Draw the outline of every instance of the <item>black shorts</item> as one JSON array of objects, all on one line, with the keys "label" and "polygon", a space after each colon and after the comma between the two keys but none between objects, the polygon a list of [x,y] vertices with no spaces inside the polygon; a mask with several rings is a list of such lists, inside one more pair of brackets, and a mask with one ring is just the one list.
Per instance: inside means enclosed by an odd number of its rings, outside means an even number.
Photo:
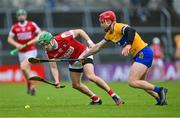
[{"label": "black shorts", "polygon": [[86,59],[85,59],[83,63],[79,62],[78,62],[75,64],[70,65],[69,67],[69,71],[74,72],[82,73],[83,71],[83,66],[86,64],[95,64],[93,62],[93,58],[88,58]]}]

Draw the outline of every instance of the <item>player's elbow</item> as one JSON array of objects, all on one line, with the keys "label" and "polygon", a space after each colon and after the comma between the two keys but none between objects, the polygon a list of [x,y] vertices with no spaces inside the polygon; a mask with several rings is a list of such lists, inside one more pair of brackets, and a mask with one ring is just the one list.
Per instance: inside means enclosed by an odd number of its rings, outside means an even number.
[{"label": "player's elbow", "polygon": [[77,29],[73,30],[70,30],[74,33],[75,37],[80,36],[82,36],[84,32],[84,30],[82,29]]},{"label": "player's elbow", "polygon": [[84,33],[84,30],[82,29],[76,29],[76,32],[80,35]]},{"label": "player's elbow", "polygon": [[79,29],[78,28],[79,32],[84,32],[84,30],[83,29]]},{"label": "player's elbow", "polygon": [[7,42],[10,43],[12,42],[12,38],[8,37],[8,38]]}]

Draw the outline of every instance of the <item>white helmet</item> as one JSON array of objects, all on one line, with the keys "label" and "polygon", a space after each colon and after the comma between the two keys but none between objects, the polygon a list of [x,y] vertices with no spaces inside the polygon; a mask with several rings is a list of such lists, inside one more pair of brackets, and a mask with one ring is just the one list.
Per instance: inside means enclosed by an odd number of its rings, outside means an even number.
[{"label": "white helmet", "polygon": [[154,37],[153,40],[153,44],[160,44],[160,39],[158,37]]}]

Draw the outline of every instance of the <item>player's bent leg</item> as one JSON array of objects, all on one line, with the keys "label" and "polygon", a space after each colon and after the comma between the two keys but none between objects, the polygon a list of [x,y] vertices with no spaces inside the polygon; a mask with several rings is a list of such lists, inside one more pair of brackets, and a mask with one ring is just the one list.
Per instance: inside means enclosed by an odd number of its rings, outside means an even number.
[{"label": "player's bent leg", "polygon": [[156,92],[159,96],[160,100],[160,104],[162,105],[166,104],[166,97],[167,89],[162,87],[155,86],[144,80],[140,80],[147,71],[147,67],[144,65],[140,63],[134,62],[131,68],[129,76],[128,84],[132,87],[141,89],[148,90]]},{"label": "player's bent leg", "polygon": [[106,83],[106,82],[99,77],[95,75],[94,71],[94,67],[93,64],[87,63],[89,64],[85,64],[84,67],[84,73],[87,78],[88,79],[93,82],[97,84],[98,86],[107,91],[111,90],[110,89],[110,88]]},{"label": "player's bent leg", "polygon": [[28,79],[30,76],[30,65],[27,58],[26,58],[21,62],[20,66],[24,76],[25,76],[27,83],[27,93],[33,95],[35,95],[35,86],[33,82],[33,81],[28,80]]},{"label": "player's bent leg", "polygon": [[30,65],[28,61],[26,60],[28,59],[24,59],[21,63],[20,65],[21,69],[22,70],[25,77],[27,80],[30,76],[30,72],[29,74],[30,69]]},{"label": "player's bent leg", "polygon": [[[158,93],[155,92],[151,90],[145,90],[148,94],[155,98],[156,102],[157,102],[156,105],[161,105],[161,101],[159,96]],[[146,73],[142,76],[141,80],[145,80],[146,78]],[[167,104],[166,100],[163,104],[163,105],[167,105]]]},{"label": "player's bent leg", "polygon": [[[155,92],[151,90],[145,90],[148,94],[155,98],[155,99],[157,102],[158,104],[159,100],[159,95]],[[147,72],[145,73],[144,74],[141,78],[140,80],[146,80],[146,78]]]},{"label": "player's bent leg", "polygon": [[145,73],[146,73],[148,68],[144,65],[143,64],[134,62],[132,66],[129,74],[128,81],[129,86],[136,88],[148,90],[154,90],[154,85],[153,85],[148,82],[144,80],[141,80],[141,79]]},{"label": "player's bent leg", "polygon": [[92,101],[91,103],[90,101],[90,105],[101,105],[102,103],[101,99],[96,95],[85,85],[81,83],[82,73],[78,72],[74,72],[70,71],[70,76],[72,80],[72,87],[77,90],[81,92],[82,93],[83,93],[88,96],[91,97]]},{"label": "player's bent leg", "polygon": [[94,65],[90,63],[88,63],[84,65],[84,73],[87,78],[91,81],[93,82],[101,88],[103,89],[110,95],[117,105],[122,104],[124,103],[117,94],[113,92],[113,91],[107,84],[104,80],[99,77],[95,75],[94,70]]},{"label": "player's bent leg", "polygon": [[83,93],[89,96],[92,96],[93,94],[88,88],[88,87],[84,85],[80,82],[82,75],[82,73],[75,72],[71,72],[70,70],[70,75],[72,82],[72,86],[73,88],[78,90]]}]

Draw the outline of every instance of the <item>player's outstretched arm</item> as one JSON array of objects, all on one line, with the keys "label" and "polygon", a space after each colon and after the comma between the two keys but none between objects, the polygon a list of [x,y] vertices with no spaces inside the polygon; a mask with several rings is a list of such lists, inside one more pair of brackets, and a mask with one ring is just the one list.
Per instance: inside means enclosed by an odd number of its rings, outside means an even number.
[{"label": "player's outstretched arm", "polygon": [[59,73],[58,70],[56,62],[53,62],[49,63],[50,65],[51,72],[55,81],[55,84],[57,84],[56,88],[57,86],[57,88],[60,87]]},{"label": "player's outstretched arm", "polygon": [[101,50],[102,48],[108,44],[108,41],[104,40],[101,41],[94,46],[88,50],[86,50],[86,52],[82,55],[78,58],[80,59],[84,59],[91,55],[95,54]]},{"label": "player's outstretched arm", "polygon": [[84,30],[80,29],[74,29],[76,30],[71,30],[74,34],[75,37],[80,36],[87,41],[88,44],[91,49],[94,45],[95,45],[88,35]]}]

